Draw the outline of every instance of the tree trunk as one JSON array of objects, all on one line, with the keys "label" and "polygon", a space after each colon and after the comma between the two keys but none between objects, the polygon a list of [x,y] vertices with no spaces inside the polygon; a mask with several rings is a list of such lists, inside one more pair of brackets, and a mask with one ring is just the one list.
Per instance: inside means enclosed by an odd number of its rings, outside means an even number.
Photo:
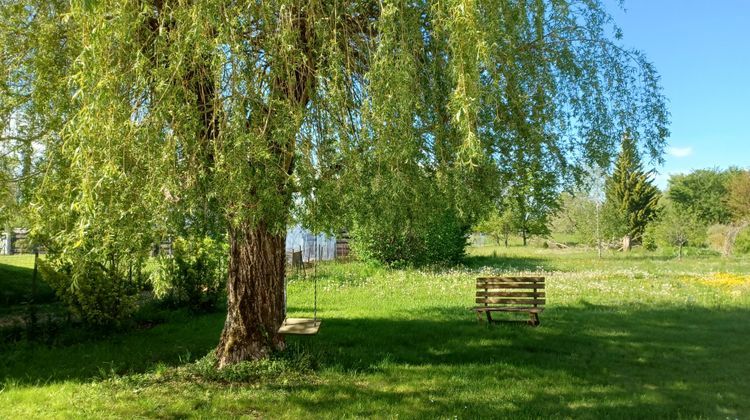
[{"label": "tree trunk", "polygon": [[630,251],[631,247],[631,239],[629,235],[625,235],[622,239],[622,249],[625,253],[626,252]]},{"label": "tree trunk", "polygon": [[285,233],[277,234],[270,232],[265,224],[261,223],[253,228],[230,228],[230,249],[227,288],[227,318],[216,353],[219,368],[244,360],[255,360],[266,357],[272,352],[284,349],[284,337],[277,332],[284,319]]},{"label": "tree trunk", "polygon": [[522,230],[522,234],[523,244],[524,247],[527,246],[527,235],[526,230]]},{"label": "tree trunk", "polygon": [[508,242],[509,236],[507,233],[504,237],[504,244],[506,248],[509,246]]},{"label": "tree trunk", "polygon": [[678,259],[681,260],[683,255],[683,246],[684,245],[680,244],[678,250]]}]

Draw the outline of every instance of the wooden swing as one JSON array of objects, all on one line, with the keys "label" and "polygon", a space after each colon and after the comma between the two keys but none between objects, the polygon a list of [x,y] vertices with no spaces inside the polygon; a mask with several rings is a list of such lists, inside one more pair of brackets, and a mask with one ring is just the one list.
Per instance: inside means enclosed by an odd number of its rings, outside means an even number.
[{"label": "wooden swing", "polygon": [[[318,333],[321,325],[321,320],[317,318],[317,280],[316,271],[317,259],[314,268],[313,276],[314,284],[314,311],[313,318],[287,318],[287,281],[285,278],[284,299],[284,314],[285,318],[278,331],[279,334],[290,335],[314,335]],[[302,261],[300,248],[300,256],[299,261]],[[320,256],[320,252],[318,252],[318,260]],[[293,254],[293,263],[295,259]]]}]

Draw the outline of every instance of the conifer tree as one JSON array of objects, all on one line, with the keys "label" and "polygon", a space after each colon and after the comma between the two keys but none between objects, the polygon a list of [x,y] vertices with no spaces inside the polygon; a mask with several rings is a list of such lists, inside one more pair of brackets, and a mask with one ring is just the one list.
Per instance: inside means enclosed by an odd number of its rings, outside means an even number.
[{"label": "conifer tree", "polygon": [[622,145],[611,176],[607,180],[605,186],[605,204],[604,211],[607,227],[612,236],[623,238],[623,249],[628,251],[631,243],[640,243],[647,225],[657,216],[660,192],[652,183],[652,171],[644,171],[636,143],[629,135],[624,135]]}]

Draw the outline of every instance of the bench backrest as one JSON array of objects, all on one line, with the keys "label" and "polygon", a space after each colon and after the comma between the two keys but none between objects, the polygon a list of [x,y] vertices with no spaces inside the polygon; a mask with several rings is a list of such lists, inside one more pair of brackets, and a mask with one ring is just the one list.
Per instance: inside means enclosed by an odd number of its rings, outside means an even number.
[{"label": "bench backrest", "polygon": [[545,277],[479,277],[477,280],[476,303],[485,306],[492,306],[537,307],[545,304]]}]

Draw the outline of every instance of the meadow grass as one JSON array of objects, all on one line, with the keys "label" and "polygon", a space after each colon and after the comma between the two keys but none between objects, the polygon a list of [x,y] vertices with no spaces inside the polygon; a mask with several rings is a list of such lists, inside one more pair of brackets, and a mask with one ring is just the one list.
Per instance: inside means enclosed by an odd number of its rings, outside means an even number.
[{"label": "meadow grass", "polygon": [[[178,311],[141,314],[141,328],[99,337],[88,333],[80,341],[49,347],[21,342],[0,347],[0,418],[55,417],[204,417],[325,418],[378,417],[425,418],[530,418],[534,417],[625,418],[683,417],[694,418],[744,418],[750,414],[750,259],[698,255],[679,260],[666,256],[638,253],[626,255],[607,253],[599,260],[593,250],[487,247],[470,249],[464,267],[396,270],[356,262],[322,264],[318,269],[319,315],[324,321],[318,336],[288,338],[289,351],[264,362],[243,364],[223,373],[213,370],[211,354],[224,321],[221,313],[194,316]],[[547,276],[547,308],[537,329],[521,324],[478,324],[472,312],[475,276],[487,274],[533,274]],[[289,284],[289,316],[312,316],[313,282],[293,274]]]}]

